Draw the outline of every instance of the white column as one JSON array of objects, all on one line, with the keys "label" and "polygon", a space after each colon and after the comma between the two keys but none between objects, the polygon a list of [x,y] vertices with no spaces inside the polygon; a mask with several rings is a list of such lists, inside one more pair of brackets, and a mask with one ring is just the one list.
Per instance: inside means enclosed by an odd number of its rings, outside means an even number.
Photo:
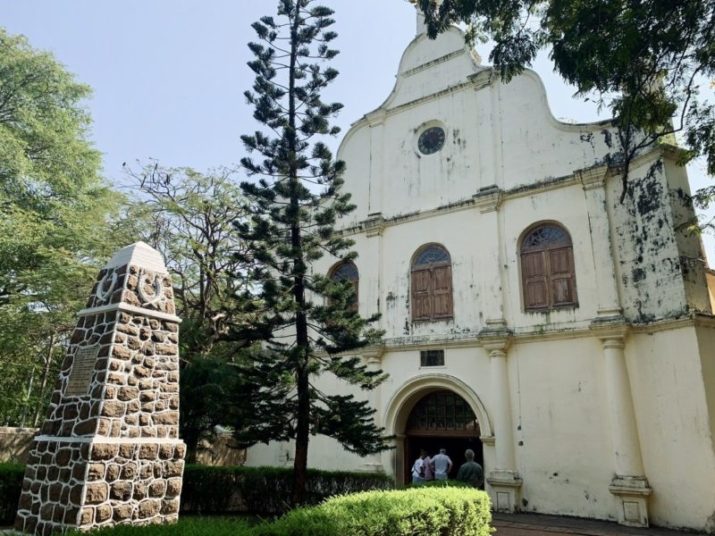
[{"label": "white column", "polygon": [[368,210],[368,217],[381,214],[383,210],[383,187],[385,176],[385,124],[386,114],[385,110],[380,109],[371,113],[366,116],[370,129],[370,166]]},{"label": "white column", "polygon": [[479,270],[481,286],[480,293],[481,297],[479,301],[481,306],[486,325],[484,329],[488,331],[501,330],[505,329],[506,324],[504,312],[504,291],[505,283],[503,273],[504,262],[501,254],[502,236],[498,210],[502,200],[502,192],[495,184],[481,189],[473,197],[475,206],[480,210],[479,228],[480,236],[489,237],[489,243],[484,245],[480,258]]},{"label": "white column", "polygon": [[506,352],[501,349],[491,349],[490,354],[491,384],[495,390],[493,400],[494,404],[493,408],[495,437],[496,471],[514,471],[515,467],[514,440],[512,425],[511,405],[507,367]]},{"label": "white column", "polygon": [[[382,356],[384,352],[384,347],[369,347],[363,354],[363,358],[369,370],[372,371],[380,370],[382,365]],[[382,397],[381,398],[382,384],[371,391],[369,391],[367,396],[371,406],[377,410],[375,414],[375,425],[379,427],[384,425],[381,405]],[[379,452],[366,457],[363,464],[367,470],[372,471],[379,472],[383,471],[389,474],[383,462],[383,454]]]},{"label": "white column", "polygon": [[492,414],[494,429],[495,461],[496,467],[488,471],[487,482],[494,507],[498,511],[512,512],[518,509],[519,491],[523,482],[516,469],[516,465],[512,415],[511,406],[511,392],[507,364],[507,349],[509,341],[508,337],[485,336],[482,340],[483,346],[488,352],[490,357]]},{"label": "white column", "polygon": [[628,374],[625,361],[624,342],[623,338],[608,338],[603,340],[603,348],[605,360],[606,380],[606,387],[610,419],[612,440],[616,474],[623,477],[634,476],[642,477],[644,473]]},{"label": "white column", "polygon": [[625,334],[621,332],[601,336],[605,361],[606,391],[615,477],[608,489],[618,497],[618,519],[621,524],[631,526],[648,527],[647,497],[651,492],[645,473],[642,460],[635,413],[625,355]]},{"label": "white column", "polygon": [[616,269],[612,250],[610,221],[608,213],[605,186],[606,174],[608,170],[607,166],[601,166],[575,172],[580,178],[583,185],[589,222],[593,264],[596,285],[598,292],[598,317],[616,317],[621,315],[622,311],[616,277]]}]

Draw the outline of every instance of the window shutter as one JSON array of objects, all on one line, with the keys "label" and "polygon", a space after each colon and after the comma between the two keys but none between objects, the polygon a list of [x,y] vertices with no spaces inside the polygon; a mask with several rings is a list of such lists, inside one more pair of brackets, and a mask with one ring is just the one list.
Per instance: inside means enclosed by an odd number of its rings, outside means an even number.
[{"label": "window shutter", "polygon": [[535,252],[522,254],[522,267],[525,307],[527,309],[541,309],[549,307],[548,294],[548,282],[544,250]]},{"label": "window shutter", "polygon": [[553,305],[560,305],[571,304],[575,302],[573,288],[573,282],[572,249],[569,247],[549,251],[551,287],[553,301]]},{"label": "window shutter", "polygon": [[451,265],[441,266],[433,268],[433,300],[434,298],[433,315],[436,318],[450,318],[453,316],[452,303],[452,280]]},{"label": "window shutter", "polygon": [[421,270],[416,270],[412,272],[412,316],[413,320],[427,319],[431,319],[431,274],[429,269],[423,269]]}]

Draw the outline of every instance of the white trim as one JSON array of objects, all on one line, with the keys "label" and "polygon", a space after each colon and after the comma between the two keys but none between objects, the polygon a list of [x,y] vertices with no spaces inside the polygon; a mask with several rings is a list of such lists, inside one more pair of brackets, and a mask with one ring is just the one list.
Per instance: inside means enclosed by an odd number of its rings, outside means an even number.
[{"label": "white trim", "polygon": [[180,438],[155,438],[147,437],[129,438],[131,437],[122,438],[98,436],[86,437],[64,437],[41,435],[34,437],[34,441],[41,442],[69,443],[90,444],[124,444],[128,443],[135,444],[149,444],[184,443]]},{"label": "white trim", "polygon": [[181,323],[181,319],[175,315],[152,310],[120,302],[116,304],[112,304],[96,307],[82,309],[78,313],[78,317],[82,317],[115,311],[132,313],[175,322]]}]

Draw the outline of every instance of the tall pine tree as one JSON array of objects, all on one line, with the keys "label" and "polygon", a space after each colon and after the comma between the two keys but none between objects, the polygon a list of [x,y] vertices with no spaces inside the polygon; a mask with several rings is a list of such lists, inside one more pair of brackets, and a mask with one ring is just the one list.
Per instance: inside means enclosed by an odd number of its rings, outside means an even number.
[{"label": "tall pine tree", "polygon": [[385,379],[381,371],[368,369],[361,358],[347,353],[378,342],[382,334],[369,326],[377,317],[362,319],[353,306],[355,298],[352,284],[314,273],[310,265],[326,254],[340,260],[353,260],[352,243],[334,230],[336,219],[354,210],[349,194],[340,192],[344,162],[336,161],[322,138],[339,134],[339,128],[330,124],[342,105],[324,103],[320,94],[339,74],[326,63],[339,53],[329,46],[338,34],[331,30],[333,11],[310,0],[278,0],[277,17],[264,17],[252,25],[259,40],[248,45],[256,58],[248,64],[256,76],[252,91],[245,92],[248,102],[255,107],[254,118],[266,128],[241,138],[250,154],[260,158],[243,158],[242,165],[255,180],[241,184],[245,196],[250,200],[250,220],[236,224],[249,249],[242,259],[249,267],[245,275],[251,281],[254,299],[240,299],[238,305],[248,309],[250,321],[233,329],[232,338],[255,343],[250,366],[241,371],[248,384],[239,396],[252,408],[252,419],[241,423],[236,436],[246,445],[274,440],[295,440],[293,505],[304,502],[309,436],[321,433],[336,439],[348,450],[364,456],[387,448],[381,430],[374,424],[374,408],[350,395],[322,392],[314,382],[318,375],[332,374],[343,381],[369,391]]}]

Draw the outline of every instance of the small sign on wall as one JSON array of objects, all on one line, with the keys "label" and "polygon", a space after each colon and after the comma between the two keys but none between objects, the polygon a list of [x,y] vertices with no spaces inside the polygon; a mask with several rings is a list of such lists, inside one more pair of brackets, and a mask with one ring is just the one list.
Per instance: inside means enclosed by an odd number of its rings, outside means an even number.
[{"label": "small sign on wall", "polygon": [[80,347],[77,349],[65,392],[65,396],[80,396],[87,395],[98,355],[100,346],[96,345]]}]

